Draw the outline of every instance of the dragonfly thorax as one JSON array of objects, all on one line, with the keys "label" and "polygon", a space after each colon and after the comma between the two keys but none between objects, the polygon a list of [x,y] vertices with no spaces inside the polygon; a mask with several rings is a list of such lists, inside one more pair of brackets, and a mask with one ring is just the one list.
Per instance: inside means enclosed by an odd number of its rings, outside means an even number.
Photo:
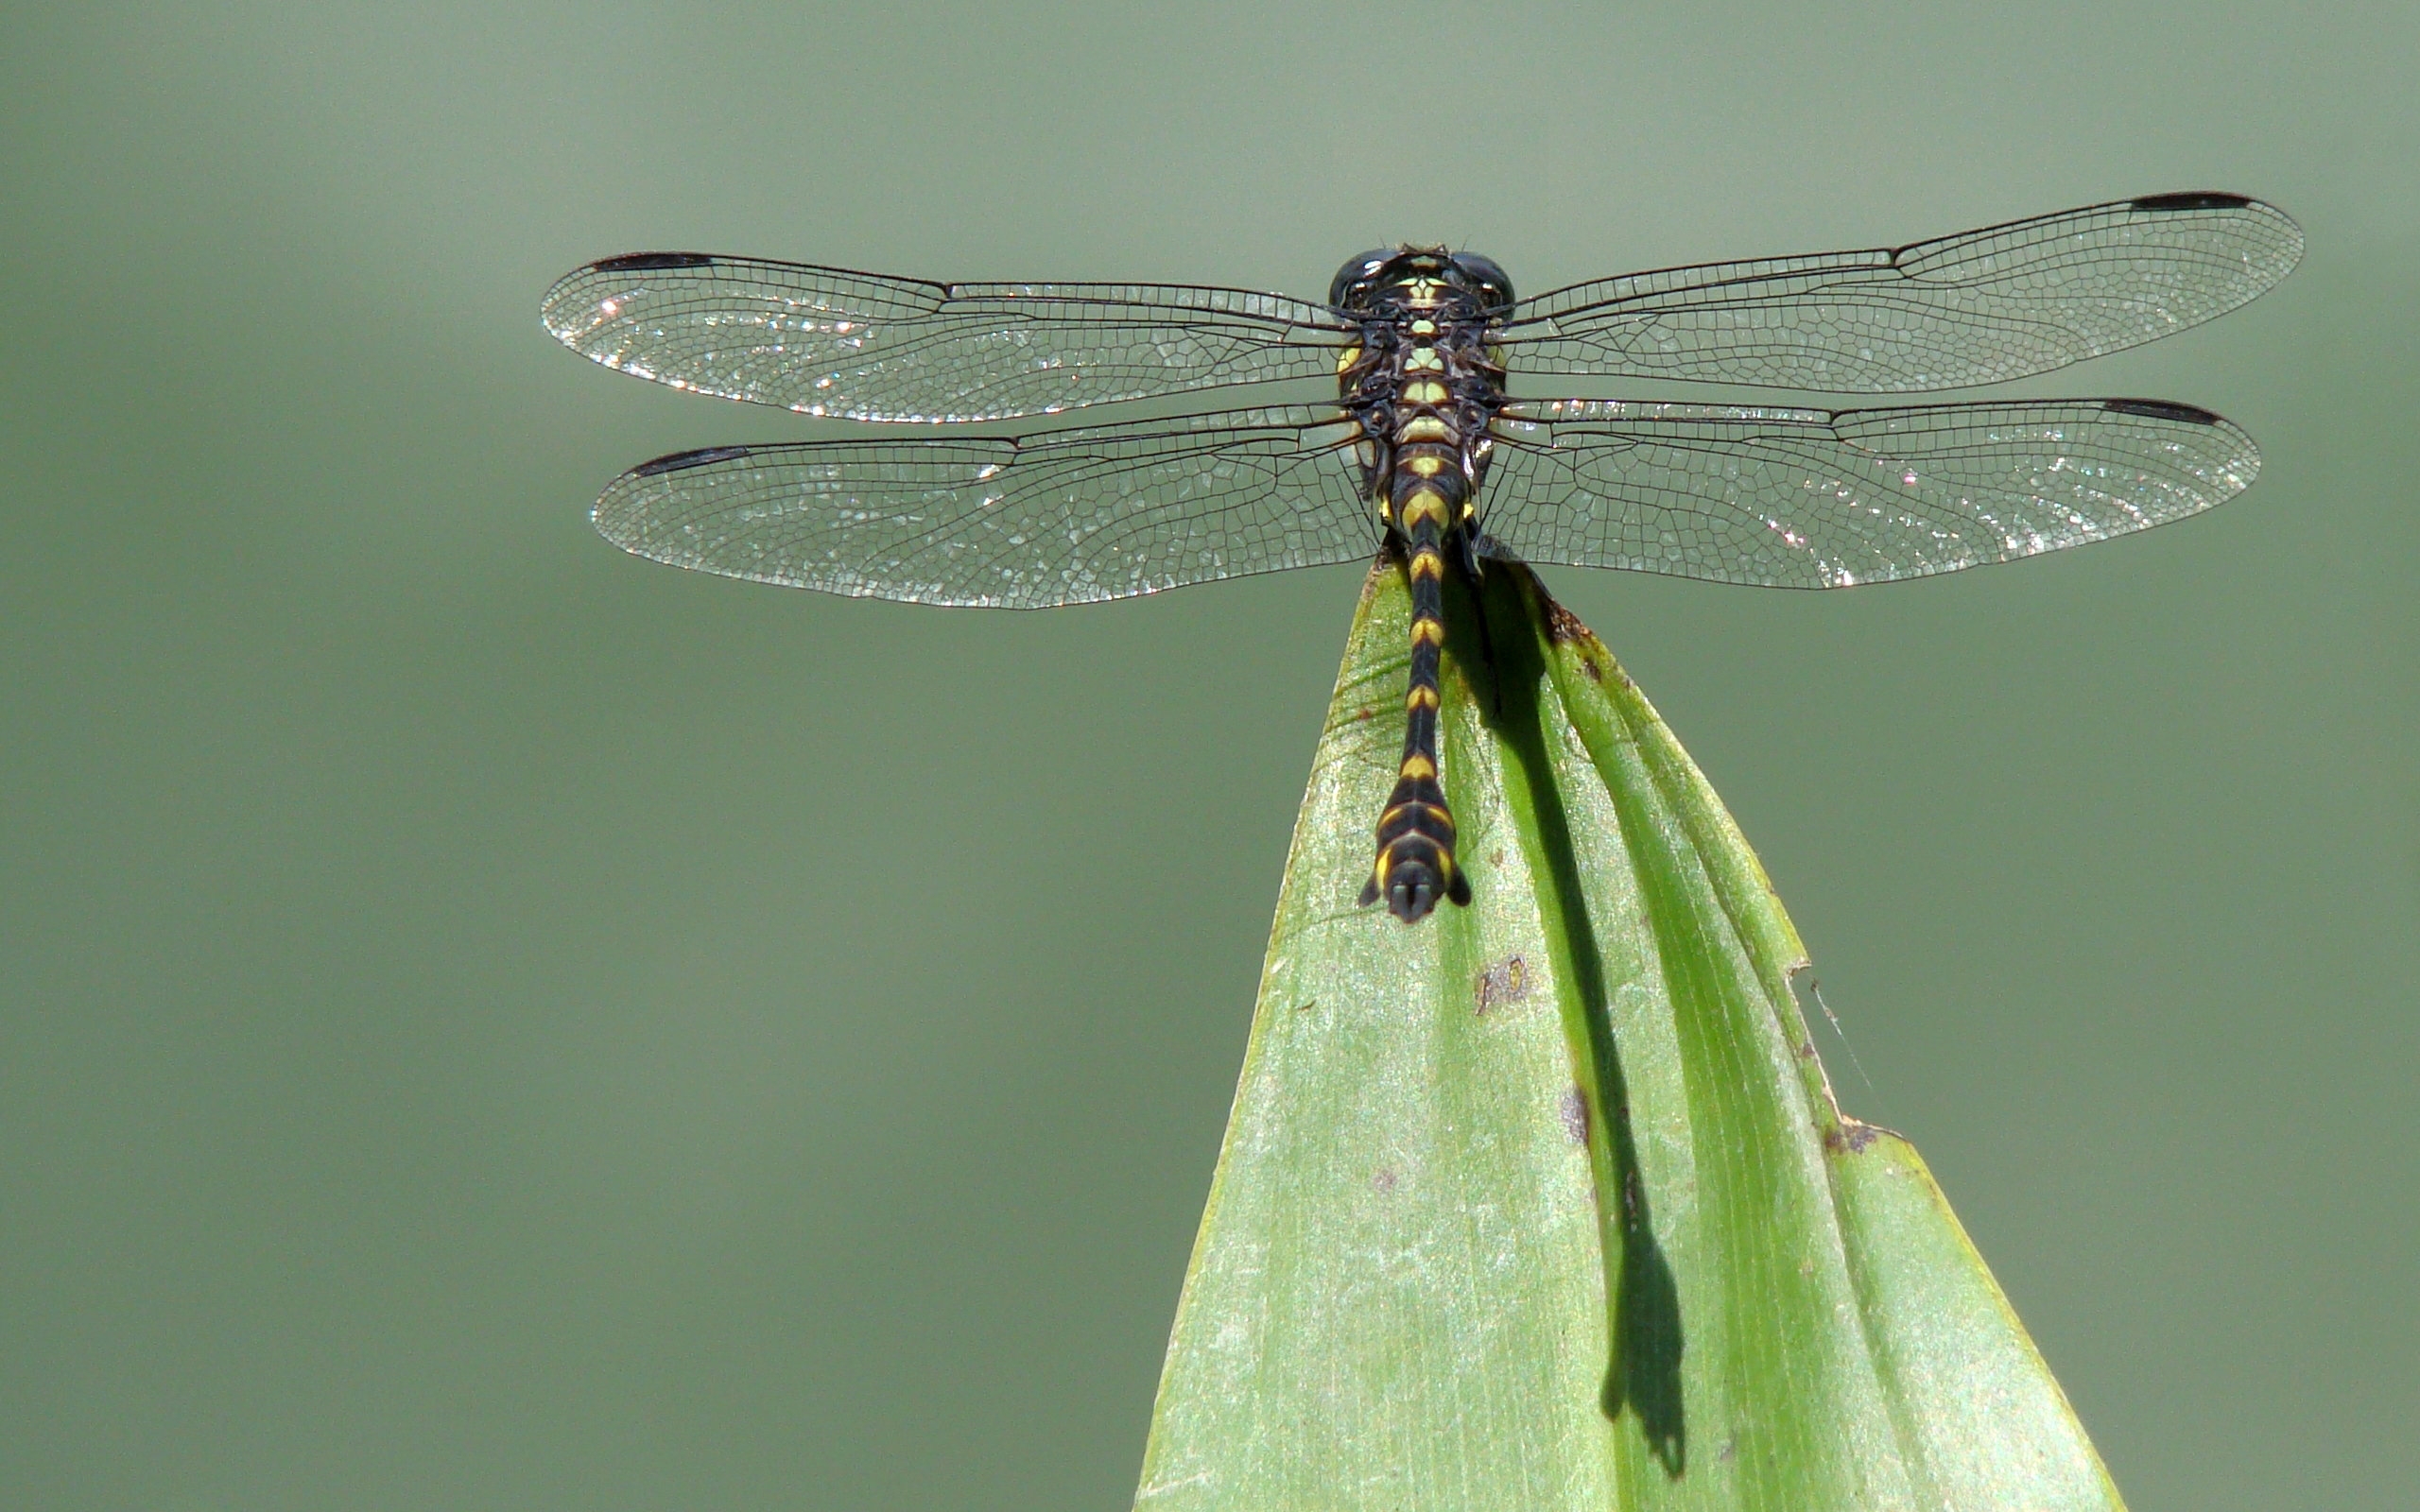
[{"label": "dragonfly thorax", "polygon": [[1489,260],[1433,249],[1371,252],[1347,263],[1338,275],[1340,306],[1359,326],[1358,339],[1345,350],[1339,372],[1341,405],[1360,428],[1364,494],[1377,507],[1383,526],[1400,533],[1414,499],[1441,500],[1447,513],[1438,523],[1443,535],[1469,524],[1488,455],[1490,424],[1506,401],[1503,369],[1490,348],[1495,315],[1510,301],[1510,280]]}]

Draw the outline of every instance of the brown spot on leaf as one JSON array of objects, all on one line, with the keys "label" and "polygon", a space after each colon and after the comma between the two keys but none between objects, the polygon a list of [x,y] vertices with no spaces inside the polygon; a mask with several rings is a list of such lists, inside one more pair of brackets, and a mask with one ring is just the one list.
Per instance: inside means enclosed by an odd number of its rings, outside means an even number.
[{"label": "brown spot on leaf", "polygon": [[1839,1125],[1824,1131],[1824,1140],[1826,1148],[1836,1153],[1859,1154],[1874,1142],[1880,1132],[1876,1127],[1843,1115]]},{"label": "brown spot on leaf", "polygon": [[1475,1011],[1483,1016],[1495,1007],[1521,1001],[1527,997],[1530,986],[1525,959],[1515,954],[1497,964],[1488,967],[1479,975],[1474,985]]},{"label": "brown spot on leaf", "polygon": [[1580,619],[1549,597],[1546,597],[1541,589],[1550,642],[1557,645],[1578,646],[1578,661],[1582,671],[1593,680],[1602,682],[1606,669],[1599,658],[1610,660],[1602,644]]},{"label": "brown spot on leaf", "polygon": [[1575,1085],[1566,1090],[1562,1099],[1560,1110],[1564,1130],[1574,1144],[1585,1146],[1588,1143],[1591,1126],[1591,1115],[1589,1106],[1582,1089]]}]

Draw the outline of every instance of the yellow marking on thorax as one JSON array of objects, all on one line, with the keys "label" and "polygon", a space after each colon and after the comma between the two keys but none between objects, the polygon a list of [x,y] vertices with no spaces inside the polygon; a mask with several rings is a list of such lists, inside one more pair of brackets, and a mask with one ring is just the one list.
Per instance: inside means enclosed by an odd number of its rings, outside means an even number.
[{"label": "yellow marking on thorax", "polygon": [[1399,443],[1431,440],[1443,441],[1452,439],[1449,428],[1441,417],[1427,415],[1413,418],[1399,428],[1397,438]]},{"label": "yellow marking on thorax", "polygon": [[1414,404],[1434,405],[1444,404],[1448,398],[1447,391],[1443,385],[1431,380],[1422,380],[1407,385],[1403,396],[1407,402]]},{"label": "yellow marking on thorax", "polygon": [[1416,319],[1409,323],[1410,333],[1417,336],[1432,336],[1437,334],[1438,328],[1435,321],[1426,319]]},{"label": "yellow marking on thorax", "polygon": [[1422,345],[1414,348],[1404,363],[1406,371],[1443,371],[1444,366],[1440,353],[1431,346]]},{"label": "yellow marking on thorax", "polygon": [[1432,489],[1418,488],[1400,503],[1401,520],[1408,529],[1427,520],[1442,528],[1447,524],[1448,507],[1443,495]]},{"label": "yellow marking on thorax", "polygon": [[1444,464],[1442,458],[1429,455],[1423,455],[1410,459],[1408,465],[1410,472],[1416,476],[1424,479],[1436,477],[1443,470]]}]

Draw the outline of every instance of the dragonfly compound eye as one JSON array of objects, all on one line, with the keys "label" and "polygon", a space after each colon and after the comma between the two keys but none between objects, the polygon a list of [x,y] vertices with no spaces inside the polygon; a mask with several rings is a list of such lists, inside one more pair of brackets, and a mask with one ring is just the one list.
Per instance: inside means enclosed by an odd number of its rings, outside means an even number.
[{"label": "dragonfly compound eye", "polygon": [[1390,249],[1374,249],[1347,260],[1339,270],[1332,282],[1328,302],[1333,307],[1342,308],[1355,286],[1374,276],[1396,254]]},{"label": "dragonfly compound eye", "polygon": [[1486,308],[1498,309],[1511,305],[1514,299],[1512,284],[1506,271],[1493,260],[1477,253],[1463,252],[1453,255],[1452,264],[1482,296]]}]

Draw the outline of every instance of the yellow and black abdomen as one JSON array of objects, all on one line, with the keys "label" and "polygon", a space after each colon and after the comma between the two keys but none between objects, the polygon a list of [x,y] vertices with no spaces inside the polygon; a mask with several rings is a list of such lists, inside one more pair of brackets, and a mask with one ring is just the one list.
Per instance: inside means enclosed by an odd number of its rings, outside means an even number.
[{"label": "yellow and black abdomen", "polygon": [[1393,465],[1383,482],[1385,518],[1404,555],[1411,600],[1409,677],[1406,701],[1406,734],[1398,778],[1376,827],[1376,861],[1361,900],[1365,905],[1383,898],[1395,917],[1413,923],[1430,912],[1441,898],[1467,905],[1472,893],[1455,854],[1456,830],[1442,785],[1439,760],[1440,668],[1445,633],[1443,599],[1449,539],[1468,525],[1471,481],[1455,424],[1429,405],[1446,398],[1442,385],[1421,379],[1404,387],[1409,417],[1399,427],[1392,452]]}]

